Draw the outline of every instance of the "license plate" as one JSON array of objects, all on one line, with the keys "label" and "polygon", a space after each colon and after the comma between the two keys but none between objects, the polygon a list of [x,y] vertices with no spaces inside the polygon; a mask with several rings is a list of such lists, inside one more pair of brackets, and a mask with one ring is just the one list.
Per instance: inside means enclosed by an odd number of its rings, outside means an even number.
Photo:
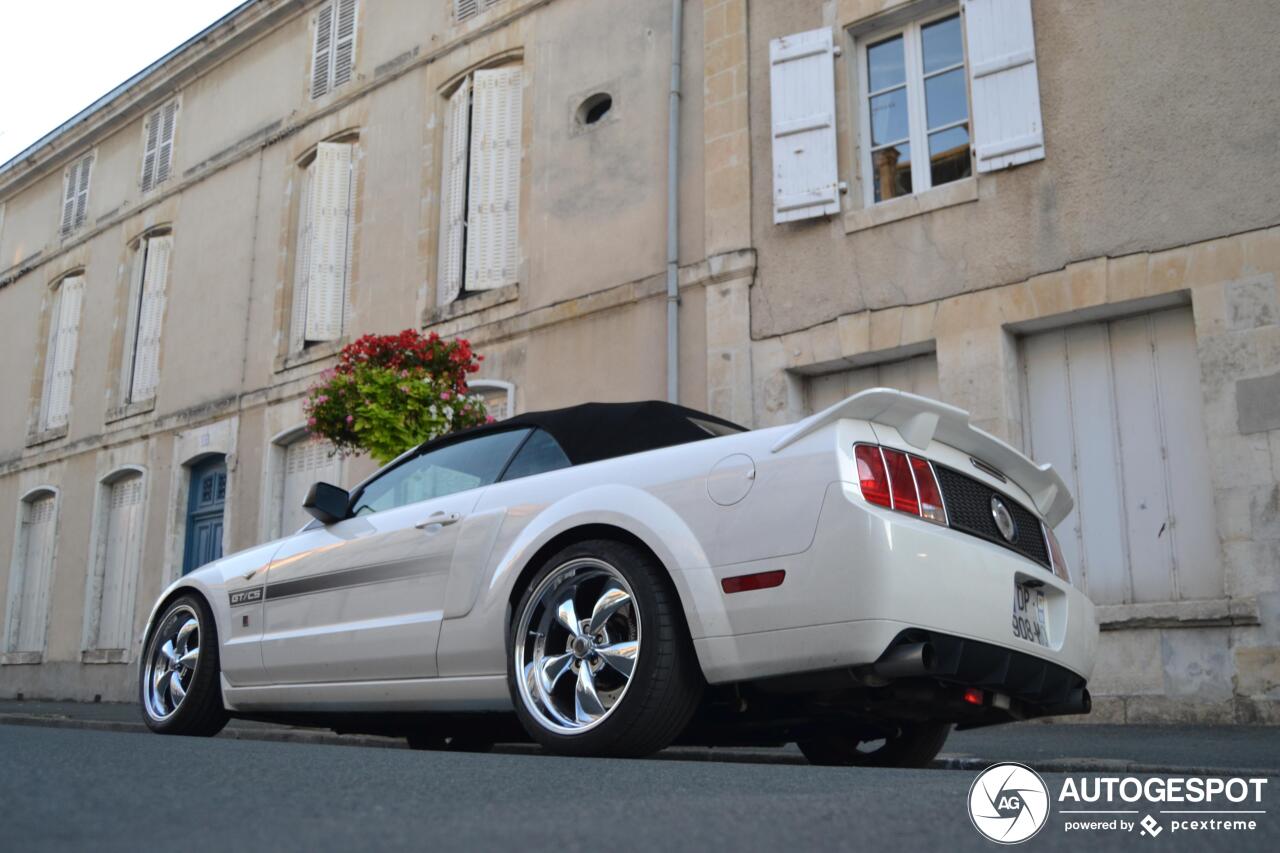
[{"label": "license plate", "polygon": [[1046,596],[1041,588],[1015,582],[1012,613],[1012,629],[1015,637],[1049,647],[1049,639],[1047,625]]}]

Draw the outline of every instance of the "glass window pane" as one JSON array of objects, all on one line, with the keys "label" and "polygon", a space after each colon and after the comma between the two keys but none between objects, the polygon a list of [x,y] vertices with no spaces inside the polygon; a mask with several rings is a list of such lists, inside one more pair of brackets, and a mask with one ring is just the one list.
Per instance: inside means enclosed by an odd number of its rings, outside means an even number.
[{"label": "glass window pane", "polygon": [[872,156],[874,199],[878,202],[904,195],[909,195],[912,191],[912,183],[910,163],[910,146],[905,143],[875,151]]},{"label": "glass window pane", "polygon": [[928,74],[938,69],[952,66],[961,62],[963,57],[959,14],[928,24],[922,28],[923,56],[924,73]]},{"label": "glass window pane", "polygon": [[494,482],[527,433],[527,428],[484,435],[445,446],[410,459],[380,476],[365,488],[356,505],[353,514],[362,514],[382,511],[490,484]]},{"label": "glass window pane", "polygon": [[956,69],[925,80],[927,123],[930,129],[958,121],[967,118],[967,99],[963,69]]},{"label": "glass window pane", "polygon": [[549,433],[539,429],[533,433],[514,458],[503,476],[503,482],[557,470],[569,467],[571,463],[557,442]]},{"label": "glass window pane", "polygon": [[867,47],[867,57],[868,91],[873,92],[905,82],[905,69],[903,37],[900,35]]},{"label": "glass window pane", "polygon": [[875,147],[904,139],[908,136],[907,91],[904,87],[870,98],[871,134],[871,146]]},{"label": "glass window pane", "polygon": [[972,168],[968,130],[966,124],[929,135],[930,161],[930,170],[932,185],[936,186],[969,176]]}]

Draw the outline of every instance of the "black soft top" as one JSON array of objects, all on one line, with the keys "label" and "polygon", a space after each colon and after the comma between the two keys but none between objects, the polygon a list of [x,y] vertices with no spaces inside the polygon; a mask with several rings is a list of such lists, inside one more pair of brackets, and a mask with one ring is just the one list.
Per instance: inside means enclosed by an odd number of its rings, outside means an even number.
[{"label": "black soft top", "polygon": [[452,434],[424,445],[423,450],[462,438],[523,427],[542,428],[555,439],[573,465],[578,465],[700,440],[746,430],[741,426],[713,415],[659,400],[621,403],[588,403],[560,409],[520,414],[501,421]]}]

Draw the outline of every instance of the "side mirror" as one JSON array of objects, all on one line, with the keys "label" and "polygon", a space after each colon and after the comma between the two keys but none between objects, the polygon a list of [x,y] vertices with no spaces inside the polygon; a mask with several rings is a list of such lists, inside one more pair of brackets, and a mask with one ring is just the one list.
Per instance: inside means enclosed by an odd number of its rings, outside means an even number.
[{"label": "side mirror", "polygon": [[324,482],[316,482],[311,487],[303,503],[303,508],[313,517],[323,524],[328,525],[346,518],[351,495],[344,489]]}]

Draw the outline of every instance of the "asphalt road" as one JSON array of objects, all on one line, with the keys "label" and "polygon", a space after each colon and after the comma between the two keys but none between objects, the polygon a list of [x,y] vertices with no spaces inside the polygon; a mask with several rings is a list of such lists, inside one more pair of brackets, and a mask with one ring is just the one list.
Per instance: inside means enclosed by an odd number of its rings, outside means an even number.
[{"label": "asphalt road", "polygon": [[[974,773],[955,770],[911,771],[821,768],[794,765],[646,760],[571,759],[543,755],[426,753],[359,747],[214,739],[204,740],[81,730],[0,726],[0,848],[11,850],[373,850],[377,849],[555,851],[834,849],[971,850],[991,848],[970,825],[965,804]],[[1251,833],[1165,833],[1155,842],[1136,834],[1063,832],[1063,816],[1056,813],[1027,849],[1165,849],[1280,850],[1280,813],[1259,816],[1259,829]],[[1063,775],[1046,774],[1051,792],[1057,790]]]}]

